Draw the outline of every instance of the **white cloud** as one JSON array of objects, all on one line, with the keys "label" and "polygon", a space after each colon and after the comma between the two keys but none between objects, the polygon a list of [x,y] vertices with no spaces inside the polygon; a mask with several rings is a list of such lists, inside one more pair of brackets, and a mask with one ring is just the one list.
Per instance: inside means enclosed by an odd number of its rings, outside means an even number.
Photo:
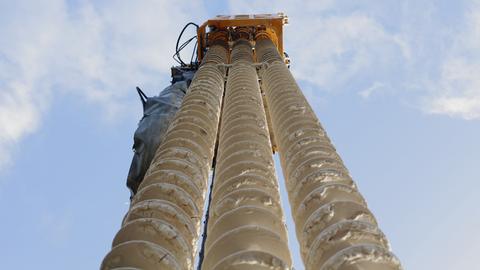
[{"label": "white cloud", "polygon": [[234,13],[262,13],[276,11],[284,11],[290,18],[291,25],[286,27],[285,44],[292,61],[292,71],[296,78],[304,82],[307,87],[313,86],[317,95],[307,97],[315,102],[318,96],[318,90],[330,92],[363,90],[358,93],[361,98],[368,98],[373,93],[388,90],[389,94],[403,96],[408,99],[407,103],[416,105],[425,112],[467,119],[480,119],[480,1],[476,0],[455,3],[432,1],[402,1],[397,3],[372,1],[353,2],[345,1],[279,1],[272,3],[268,1],[251,2],[231,0],[229,5]]},{"label": "white cloud", "polygon": [[[8,163],[17,143],[41,126],[42,116],[48,110],[53,96],[69,94],[99,105],[108,119],[119,119],[137,104],[132,87],[142,82],[146,88],[157,87],[166,81],[175,39],[183,24],[188,21],[200,22],[208,17],[201,2],[140,1],[117,1],[113,4],[104,2],[49,0],[45,1],[3,1],[0,5],[0,138],[0,168]],[[318,102],[318,89],[326,93],[364,89],[359,95],[367,98],[371,93],[385,91],[378,84],[388,85],[390,93],[416,92],[411,102],[415,104],[423,95],[422,109],[427,112],[469,119],[480,118],[480,35],[480,3],[476,1],[460,12],[439,8],[437,2],[404,1],[400,3],[381,3],[370,1],[354,4],[347,1],[269,1],[244,1],[230,0],[230,13],[260,13],[282,11],[289,15],[291,24],[285,28],[285,46],[292,59],[292,70],[296,77],[316,90],[307,93],[313,102]],[[467,9],[466,23],[462,24],[460,19],[444,20],[445,14],[456,14],[451,18],[461,18]]]},{"label": "white cloud", "polygon": [[425,110],[430,113],[439,114],[445,114],[454,117],[460,117],[466,119],[480,119],[480,2],[477,1],[467,14],[466,21],[464,29],[452,37],[454,41],[452,45],[446,52],[445,59],[441,66],[441,69],[438,81],[432,85],[431,93],[425,101]]},{"label": "white cloud", "polygon": [[[190,20],[197,21],[206,17],[201,2],[139,1],[117,1],[113,3],[93,3],[89,1],[80,1],[76,2],[57,0],[47,1],[3,1],[0,5],[0,34],[2,38],[0,45],[0,149],[0,169],[9,163],[16,144],[27,135],[35,131],[41,124],[43,115],[48,109],[54,96],[68,94],[84,99],[99,105],[108,119],[118,119],[129,110],[131,104],[138,105],[137,100],[133,98],[135,85],[140,84],[149,88],[158,88],[168,80],[169,68],[172,64],[171,56],[176,38],[183,25]],[[195,16],[187,15],[192,10],[196,10]]]},{"label": "white cloud", "polygon": [[[292,60],[292,71],[297,79],[314,86],[319,90],[331,92],[338,91],[357,90],[359,85],[366,88],[376,82],[379,77],[387,77],[400,67],[399,63],[412,56],[408,45],[399,34],[387,32],[382,25],[371,15],[364,12],[359,8],[352,8],[342,2],[334,1],[304,1],[300,3],[293,1],[282,1],[272,3],[268,1],[248,2],[231,0],[230,5],[234,13],[262,13],[276,11],[284,11],[290,18],[290,25],[286,26],[284,38],[285,47]],[[357,83],[357,87],[351,86]],[[309,97],[314,101],[314,97]]]},{"label": "white cloud", "polygon": [[451,96],[447,97],[435,97],[433,100],[429,101],[428,108],[430,113],[442,114],[446,114],[452,116],[459,116],[468,120],[480,118],[480,97],[454,97]]},{"label": "white cloud", "polygon": [[303,52],[293,60],[299,64],[294,66],[294,72],[297,78],[317,85],[322,89],[336,91],[344,89],[349,82],[357,81],[361,84],[372,84],[372,78],[366,80],[366,75],[383,68],[388,69],[393,60],[392,55],[401,54],[401,48],[397,42],[398,38],[385,32],[382,27],[371,18],[361,14],[348,14],[350,15],[319,18],[310,22],[306,21],[298,23],[303,24],[311,23],[314,27],[307,31],[299,31],[293,34],[292,41],[298,41],[292,45],[294,50]]},{"label": "white cloud", "polygon": [[371,85],[371,86],[357,93],[362,97],[362,98],[367,99],[374,93],[382,90],[386,85],[383,83],[376,81]]}]

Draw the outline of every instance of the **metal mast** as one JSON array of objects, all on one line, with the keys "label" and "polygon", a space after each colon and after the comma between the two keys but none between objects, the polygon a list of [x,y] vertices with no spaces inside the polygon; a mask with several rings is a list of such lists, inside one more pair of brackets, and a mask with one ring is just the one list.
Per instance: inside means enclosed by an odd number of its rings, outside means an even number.
[{"label": "metal mast", "polygon": [[240,38],[235,41],[231,55],[231,65],[228,76],[220,130],[219,144],[212,200],[210,210],[212,214],[209,220],[205,259],[203,265],[203,269],[247,269],[255,261],[255,269],[271,269],[272,265],[279,269],[291,269],[291,261],[278,188],[278,181],[275,174],[267,122],[259,86],[256,69],[253,64],[252,46],[248,40]]},{"label": "metal mast", "polygon": [[184,99],[181,107],[167,130],[165,137],[160,145],[143,181],[131,202],[131,206],[123,221],[122,227],[113,240],[112,248],[103,261],[101,269],[192,269],[200,227],[207,187],[208,176],[213,157],[224,87],[225,69],[217,66],[228,62],[226,45],[219,42],[211,46],[195,76]]},{"label": "metal mast", "polygon": [[274,132],[278,147],[293,217],[295,222],[297,237],[300,244],[302,256],[306,269],[343,269],[347,270],[362,269],[376,270],[381,269],[400,269],[400,263],[390,251],[385,235],[380,231],[373,215],[368,209],[365,201],[358,191],[347,170],[307,101],[271,40],[265,38],[257,39],[256,48],[258,60],[265,64],[261,72],[262,87],[265,92]]},{"label": "metal mast", "polygon": [[[201,266],[203,270],[238,269],[291,269],[292,263],[272,155],[278,149],[303,261],[307,270],[402,270],[399,260],[390,251],[389,244],[343,163],[289,70],[283,48],[283,26],[287,21],[283,14],[262,14],[256,15],[219,16],[198,27],[198,59],[201,63],[180,108],[173,119],[137,192],[132,199],[130,208],[122,223],[122,227],[113,240],[112,248],[103,261],[101,269],[193,269],[209,174],[214,158],[216,162],[205,248],[205,256]],[[219,148],[214,156],[216,143]]]}]

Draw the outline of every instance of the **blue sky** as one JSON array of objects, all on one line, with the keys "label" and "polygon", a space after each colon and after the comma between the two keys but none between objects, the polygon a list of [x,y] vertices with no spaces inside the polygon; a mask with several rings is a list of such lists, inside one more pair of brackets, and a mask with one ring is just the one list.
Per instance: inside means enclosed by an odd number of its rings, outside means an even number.
[{"label": "blue sky", "polygon": [[[341,155],[405,269],[474,269],[480,246],[478,230],[480,226],[480,167],[480,1],[415,0],[395,1],[202,1],[193,2],[162,1],[0,1],[0,193],[0,210],[3,215],[0,227],[2,269],[96,269],[107,252],[128,206],[128,193],[125,182],[131,158],[132,136],[142,111],[134,89],[137,84],[152,96],[168,84],[174,44],[179,31],[187,21],[201,22],[218,14],[285,12],[291,18],[285,34],[285,47],[292,60],[292,71]],[[293,234],[290,240],[296,269],[303,269]],[[287,226],[294,232],[287,208]],[[278,169],[280,183],[284,179]]]}]

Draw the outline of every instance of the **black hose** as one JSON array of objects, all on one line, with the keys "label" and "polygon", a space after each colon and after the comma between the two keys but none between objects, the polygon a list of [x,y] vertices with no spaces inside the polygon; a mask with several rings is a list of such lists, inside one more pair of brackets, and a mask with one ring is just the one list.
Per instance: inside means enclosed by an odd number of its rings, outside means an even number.
[{"label": "black hose", "polygon": [[[181,31],[178,37],[175,48],[175,54],[173,55],[173,59],[182,66],[187,66],[187,64],[181,59],[180,52],[193,40],[197,38],[197,36],[196,35],[192,37],[180,45],[180,41],[185,31],[188,27],[192,25],[196,27],[197,31],[198,31],[199,26],[192,22],[188,22]],[[190,60],[190,65],[193,65],[193,54],[195,54],[196,48],[196,46],[194,46],[194,50],[192,53],[191,62]],[[195,61],[195,65],[196,63],[198,61]]]}]

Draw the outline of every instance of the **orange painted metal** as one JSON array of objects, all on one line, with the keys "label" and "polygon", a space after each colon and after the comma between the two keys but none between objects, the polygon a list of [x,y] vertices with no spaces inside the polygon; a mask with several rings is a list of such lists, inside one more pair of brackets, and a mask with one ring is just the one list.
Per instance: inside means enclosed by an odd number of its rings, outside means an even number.
[{"label": "orange painted metal", "polygon": [[[274,42],[280,55],[284,56],[283,37],[283,25],[288,24],[288,17],[282,13],[277,13],[275,14],[236,15],[219,15],[214,18],[208,20],[200,26],[197,33],[198,43],[198,60],[200,63],[204,56],[206,48],[210,46],[210,42],[219,38],[226,40],[231,41],[230,30],[237,29],[237,32],[239,32],[237,28],[243,28],[251,31],[244,31],[244,33],[250,33],[255,35],[261,32],[264,35]],[[244,35],[242,38],[246,38]]]}]

